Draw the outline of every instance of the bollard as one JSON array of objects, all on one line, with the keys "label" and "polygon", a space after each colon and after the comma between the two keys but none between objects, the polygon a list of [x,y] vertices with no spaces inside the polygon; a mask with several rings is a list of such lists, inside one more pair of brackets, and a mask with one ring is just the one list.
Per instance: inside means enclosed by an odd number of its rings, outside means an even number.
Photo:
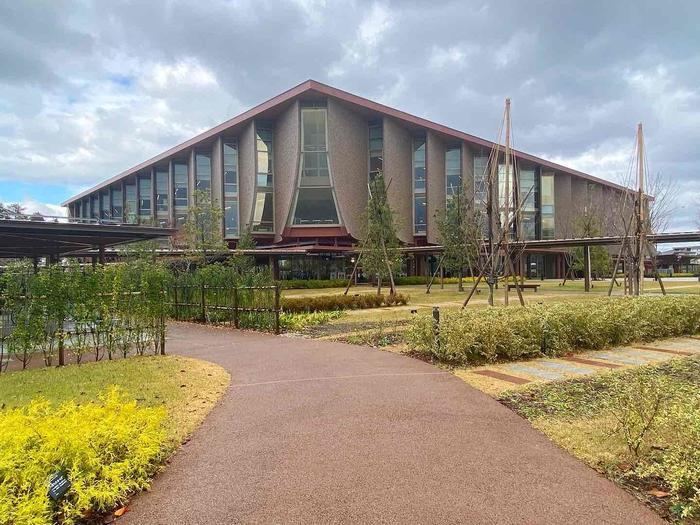
[{"label": "bollard", "polygon": [[439,306],[434,306],[432,311],[434,328],[434,335],[435,339],[436,349],[439,350],[440,346],[440,338],[439,340],[440,332],[440,310]]}]

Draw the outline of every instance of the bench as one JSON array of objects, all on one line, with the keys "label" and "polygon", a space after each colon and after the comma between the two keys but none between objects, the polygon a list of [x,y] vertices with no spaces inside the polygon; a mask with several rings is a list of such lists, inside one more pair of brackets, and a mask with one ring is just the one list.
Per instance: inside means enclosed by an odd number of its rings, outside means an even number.
[{"label": "bench", "polygon": [[533,284],[527,283],[525,284],[508,284],[508,290],[514,290],[518,287],[522,290],[527,289],[531,289],[535,291],[533,292],[537,292],[539,287],[542,285],[538,284]]}]

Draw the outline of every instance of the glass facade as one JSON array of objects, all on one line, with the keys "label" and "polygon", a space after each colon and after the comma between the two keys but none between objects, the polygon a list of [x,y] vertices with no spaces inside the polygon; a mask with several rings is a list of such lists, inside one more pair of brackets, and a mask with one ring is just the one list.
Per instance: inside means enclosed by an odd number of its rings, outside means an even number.
[{"label": "glass facade", "polygon": [[301,113],[301,160],[299,181],[295,209],[292,222],[295,225],[337,225],[339,220],[332,187],[328,158],[328,152],[326,136],[326,123],[327,117],[326,108],[302,108]]},{"label": "glass facade", "polygon": [[210,151],[195,151],[195,180],[196,190],[199,191],[211,192],[212,165],[211,160],[212,156]]},{"label": "glass facade", "polygon": [[121,186],[114,186],[111,188],[112,202],[112,218],[117,221],[123,221],[123,194]]},{"label": "glass facade", "polygon": [[537,174],[535,168],[531,169],[521,169],[519,173],[519,194],[520,220],[521,221],[520,228],[523,240],[533,240],[537,239],[537,185]]},{"label": "glass facade", "polygon": [[89,219],[90,217],[90,200],[87,198],[82,200],[81,211],[81,217],[84,219]]},{"label": "glass facade", "polygon": [[188,171],[188,165],[184,162],[174,162],[173,165],[174,191],[174,205],[176,212],[178,208],[182,208],[186,209],[188,205],[189,190]]},{"label": "glass facade", "polygon": [[137,199],[136,182],[128,182],[125,186],[125,209],[124,214],[126,218],[126,222],[131,223],[137,223]]},{"label": "glass facade", "polygon": [[166,223],[169,218],[169,171],[167,167],[156,168],[155,175],[155,200],[156,216],[158,217],[159,221],[165,219]]},{"label": "glass facade", "polygon": [[99,194],[97,193],[93,193],[90,198],[91,202],[91,213],[90,217],[93,219],[99,219],[100,210],[99,203]]},{"label": "glass facade", "polygon": [[413,204],[414,234],[419,235],[426,234],[427,226],[426,185],[426,142],[425,137],[415,137],[413,140],[413,156],[412,160],[413,182]]},{"label": "glass facade", "polygon": [[555,213],[554,190],[554,173],[549,172],[547,173],[542,173],[540,179],[540,217],[541,239],[555,239]]},{"label": "glass facade", "polygon": [[[515,210],[514,193],[514,167],[510,165],[507,174],[505,164],[499,164],[498,169],[498,199],[499,213],[501,228],[506,229],[510,223],[511,237],[513,234],[516,226],[513,220]],[[508,209],[506,212],[506,205]]]},{"label": "glass facade", "polygon": [[228,141],[223,144],[223,183],[224,205],[224,234],[225,238],[233,238],[239,235],[238,183],[238,151],[236,141]]},{"label": "glass facade", "polygon": [[461,192],[462,185],[461,168],[461,145],[455,145],[447,148],[445,152],[445,170],[446,192],[446,197],[449,198]]},{"label": "glass facade", "polygon": [[109,189],[105,189],[100,192],[100,219],[105,220],[111,220],[111,215],[110,196]]},{"label": "glass facade", "polygon": [[368,144],[369,160],[369,165],[368,180],[372,181],[377,174],[383,170],[383,123],[381,119],[377,121],[371,121],[369,124],[369,140]]},{"label": "glass facade", "polygon": [[256,190],[251,227],[254,232],[273,232],[274,222],[273,179],[274,168],[273,149],[273,130],[256,124]]},{"label": "glass facade", "polygon": [[152,211],[152,180],[150,174],[138,175],[138,192],[139,196],[138,213],[140,221],[147,221],[151,219]]}]

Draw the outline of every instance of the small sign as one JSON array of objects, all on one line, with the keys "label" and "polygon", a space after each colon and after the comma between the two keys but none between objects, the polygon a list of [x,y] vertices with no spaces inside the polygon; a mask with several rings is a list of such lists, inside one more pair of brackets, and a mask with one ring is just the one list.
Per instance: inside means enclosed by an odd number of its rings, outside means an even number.
[{"label": "small sign", "polygon": [[49,481],[48,497],[54,501],[59,501],[67,492],[71,488],[71,483],[65,474],[59,472],[52,475]]}]

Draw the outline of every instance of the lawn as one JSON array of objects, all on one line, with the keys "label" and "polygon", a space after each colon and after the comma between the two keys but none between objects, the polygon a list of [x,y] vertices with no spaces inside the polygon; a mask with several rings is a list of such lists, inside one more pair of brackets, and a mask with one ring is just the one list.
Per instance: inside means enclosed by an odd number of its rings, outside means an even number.
[{"label": "lawn", "polygon": [[0,409],[9,409],[21,407],[40,396],[57,405],[71,400],[79,404],[97,400],[98,396],[112,386],[116,386],[141,406],[163,406],[167,411],[166,425],[170,444],[175,446],[182,442],[201,422],[225,390],[230,380],[228,373],[217,365],[199,360],[177,356],[146,356],[110,361],[94,362],[57,368],[45,368],[9,373],[0,375]]},{"label": "lawn", "polygon": [[[349,335],[351,342],[357,342],[358,338],[369,344],[374,337],[371,333],[400,332],[404,324],[414,315],[412,311],[422,313],[430,311],[434,305],[444,310],[460,309],[472,282],[464,281],[465,292],[458,292],[456,284],[445,284],[443,289],[436,279],[430,294],[426,294],[426,285],[412,285],[398,286],[397,291],[410,296],[409,304],[405,306],[347,311],[337,318],[321,326],[311,326],[302,331],[308,336],[347,340]],[[566,285],[560,286],[561,280],[525,281],[542,285],[537,293],[527,289],[523,294],[526,304],[538,303],[584,301],[607,295],[608,281],[594,281],[592,291],[585,294],[583,280],[568,281]],[[666,279],[664,283],[668,293],[700,293],[700,285],[697,281]],[[283,297],[306,297],[322,295],[342,294],[345,288],[329,288],[325,289],[311,289],[283,290]],[[487,287],[482,284],[479,288],[481,293],[474,295],[469,304],[469,308],[484,308],[488,302]],[[376,288],[366,285],[350,287],[350,293],[376,293]],[[645,292],[650,293],[660,293],[659,284],[648,279],[645,284]],[[496,290],[496,304],[503,304],[504,291],[502,287]],[[514,306],[519,304],[516,291],[510,291],[510,304]],[[622,295],[622,289],[616,286],[612,295]],[[388,294],[388,287],[383,287],[382,292]]]},{"label": "lawn", "polygon": [[666,518],[694,523],[700,516],[700,357],[674,358],[666,363],[564,381],[540,384],[503,394],[499,400],[531,421],[534,426],[568,451],[651,505]]}]

